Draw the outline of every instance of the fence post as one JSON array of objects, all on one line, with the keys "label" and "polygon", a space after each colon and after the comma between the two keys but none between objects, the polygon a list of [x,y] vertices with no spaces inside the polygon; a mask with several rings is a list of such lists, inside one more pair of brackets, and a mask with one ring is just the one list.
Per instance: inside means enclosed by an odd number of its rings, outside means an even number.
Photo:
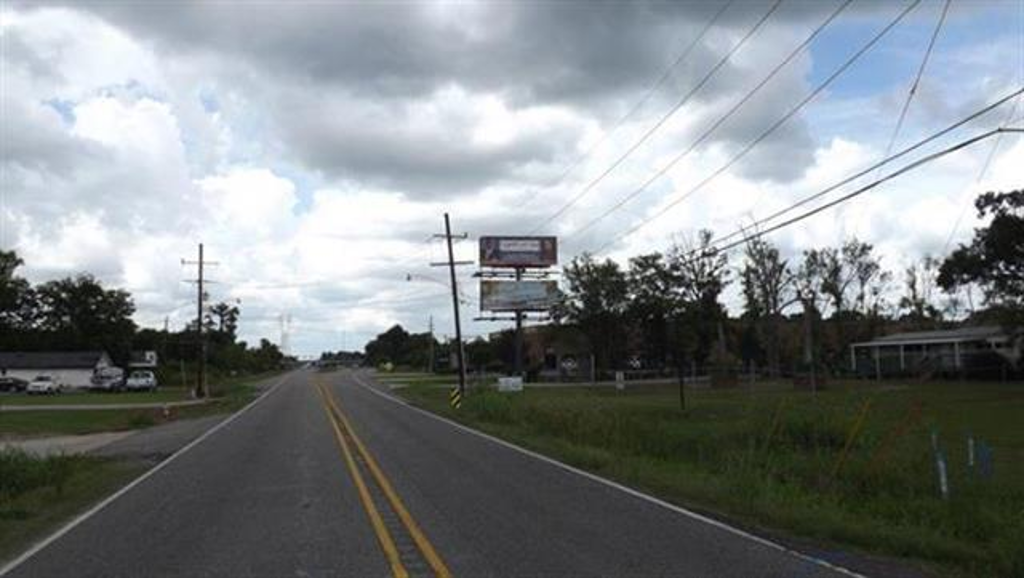
[{"label": "fence post", "polygon": [[946,460],[939,446],[937,430],[933,428],[931,435],[931,440],[932,448],[936,465],[936,469],[941,496],[944,500],[948,499],[949,490],[947,464]]}]

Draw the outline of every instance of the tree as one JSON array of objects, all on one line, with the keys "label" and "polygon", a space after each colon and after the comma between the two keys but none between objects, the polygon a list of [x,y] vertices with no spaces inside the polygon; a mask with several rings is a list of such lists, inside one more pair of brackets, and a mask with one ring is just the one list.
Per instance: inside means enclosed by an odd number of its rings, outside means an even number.
[{"label": "tree", "polygon": [[[828,305],[831,309],[833,339],[826,351],[828,362],[835,366],[845,363],[846,350],[850,340],[845,326],[848,321],[855,321],[857,332],[869,335],[874,334],[883,312],[885,288],[891,276],[882,267],[872,245],[851,238],[837,248],[829,247],[805,251],[803,262],[797,273],[797,282],[799,297],[810,324],[805,332],[809,336],[815,332],[816,320]],[[805,358],[817,355],[808,349],[805,353]],[[867,318],[867,325],[860,322]]]},{"label": "tree", "polygon": [[238,307],[230,305],[224,302],[220,302],[210,307],[210,314],[215,320],[214,325],[214,329],[218,332],[229,336],[231,342],[236,338],[238,319],[240,312]]},{"label": "tree", "polygon": [[[681,301],[681,310],[675,321],[675,341],[678,347],[687,353],[691,360],[701,364],[706,363],[715,341],[722,341],[720,326],[727,315],[719,300],[720,295],[729,282],[727,254],[716,251],[711,244],[713,233],[709,230],[701,230],[695,238],[674,243],[668,253],[669,267]],[[725,344],[720,342],[720,348],[724,350]]]},{"label": "tree", "polygon": [[410,334],[400,325],[396,324],[367,343],[364,348],[367,360],[372,364],[378,364],[388,362],[398,365],[421,368],[429,365],[430,352],[432,340],[436,352],[438,346],[431,333]]},{"label": "tree", "polygon": [[798,300],[796,289],[796,277],[789,268],[787,261],[781,258],[778,248],[761,238],[755,238],[747,243],[745,250],[745,261],[740,273],[742,281],[746,315],[753,321],[758,341],[763,348],[766,354],[769,373],[774,376],[780,375],[781,367],[780,342],[779,328],[785,310]]},{"label": "tree", "polygon": [[959,287],[977,284],[983,290],[986,304],[995,309],[1001,322],[1014,327],[1024,324],[1024,188],[1008,192],[988,192],[978,197],[975,202],[979,218],[991,217],[988,225],[975,230],[973,240],[967,245],[960,244],[943,262],[939,271],[938,284],[949,292]]},{"label": "tree", "polygon": [[53,336],[53,347],[70,349],[99,348],[107,350],[115,360],[122,362],[128,358],[136,328],[132,319],[135,309],[131,295],[126,290],[106,289],[91,275],[79,275],[42,284],[35,289],[36,324],[39,329]]},{"label": "tree", "polygon": [[899,309],[904,312],[903,319],[910,322],[914,327],[922,329],[933,327],[942,319],[942,313],[934,304],[934,291],[937,286],[937,275],[940,264],[938,260],[927,254],[921,261],[912,264],[904,270],[904,294],[899,301]]},{"label": "tree", "polygon": [[26,309],[31,297],[31,288],[28,282],[24,279],[15,275],[16,270],[23,264],[23,260],[13,251],[6,251],[0,250],[0,328],[5,334],[18,329],[25,329],[28,324],[30,315]]},{"label": "tree", "polygon": [[261,338],[259,347],[252,353],[255,361],[255,371],[266,371],[279,368],[283,363],[284,357],[277,345],[271,342],[265,338]]},{"label": "tree", "polygon": [[652,253],[632,258],[626,275],[628,295],[627,315],[631,323],[640,333],[645,356],[650,360],[660,363],[667,363],[669,350],[668,321],[679,313],[680,301],[676,281],[661,253]]},{"label": "tree", "polygon": [[409,334],[400,324],[396,324],[383,333],[379,334],[372,340],[366,344],[365,349],[368,361],[374,365],[387,362],[394,364],[400,363],[408,346]]},{"label": "tree", "polygon": [[567,287],[555,316],[576,324],[591,342],[598,365],[605,368],[616,366],[622,361],[625,334],[623,323],[628,303],[628,285],[626,276],[614,261],[596,262],[592,255],[586,253],[573,259],[563,272]]}]

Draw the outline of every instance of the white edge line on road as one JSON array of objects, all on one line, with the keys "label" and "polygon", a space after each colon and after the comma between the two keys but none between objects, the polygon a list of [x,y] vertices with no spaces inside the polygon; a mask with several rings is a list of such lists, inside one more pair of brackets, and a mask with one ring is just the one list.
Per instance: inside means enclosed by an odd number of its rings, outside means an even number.
[{"label": "white edge line on road", "polygon": [[549,464],[584,477],[590,480],[618,490],[640,499],[731,533],[853,578],[867,578],[863,575],[823,559],[790,548],[781,544],[730,525],[602,477],[472,428],[411,404],[406,401],[366,383],[359,375],[353,373],[354,380],[361,386],[374,394],[456,428]]},{"label": "white edge line on road", "polygon": [[51,544],[128,492],[158,472],[184,454],[221,429],[225,427],[276,391],[293,373],[289,372],[281,377],[276,383],[242,408],[221,421],[192,441],[112,494],[47,537],[37,543],[12,561],[0,569],[0,577],[5,576]]}]

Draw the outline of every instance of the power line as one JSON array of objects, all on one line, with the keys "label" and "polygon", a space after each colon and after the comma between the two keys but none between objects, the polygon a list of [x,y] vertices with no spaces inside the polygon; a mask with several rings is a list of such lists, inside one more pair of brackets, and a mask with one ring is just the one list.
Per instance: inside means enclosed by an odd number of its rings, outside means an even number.
[{"label": "power line", "polygon": [[[981,109],[929,136],[908,147],[873,164],[809,196],[803,198],[786,207],[756,221],[751,227],[757,227],[775,219],[824,196],[864,176],[881,169],[881,167],[909,154],[918,149],[940,138],[1001,106],[1024,93],[1024,87],[997,100]],[[723,243],[743,234],[743,230],[738,230],[716,240],[715,243]]]},{"label": "power line", "polygon": [[[879,32],[858,50],[802,100],[718,169],[684,194],[641,222],[609,240],[598,249],[598,254],[613,243],[625,238],[666,213],[729,169],[772,133],[791,118],[833,82],[892,30],[911,11],[922,1],[914,0],[905,8]],[[653,178],[658,178],[670,169],[680,157],[676,157]]]},{"label": "power line", "polygon": [[[895,125],[881,158],[888,158],[897,140],[909,111],[910,106],[915,96],[939,34],[946,19],[952,0],[945,0],[941,11],[913,80],[904,100]],[[845,228],[846,222],[844,218],[840,223],[840,234],[845,237]],[[759,203],[755,202],[753,209]]]},{"label": "power line", "polygon": [[[679,56],[673,60],[656,81],[636,103],[606,131],[598,141],[574,159],[558,177],[542,188],[548,189],[558,186],[585,160],[611,137],[622,125],[645,105],[671,75],[672,71],[676,68],[686,59],[734,2],[736,0],[728,0],[711,18],[696,37],[689,44]],[[537,197],[539,191],[535,191],[530,197],[521,202],[524,205],[531,202]]]},{"label": "power line", "polygon": [[[975,185],[981,183],[988,171],[1002,140],[1004,133],[1000,133],[996,138],[975,180]],[[941,254],[946,254],[954,238],[967,211],[970,207],[972,203],[967,203],[960,212],[944,243]],[[1012,120],[1020,103],[1020,99],[1018,98],[1004,121],[1003,126],[1007,126]]]},{"label": "power line", "polygon": [[629,156],[641,146],[698,92],[764,24],[778,8],[784,0],[776,0],[769,9],[741,39],[730,49],[728,53],[715,64],[695,86],[653,125],[606,169],[593,179],[570,200],[551,215],[542,221],[530,233],[535,233],[559,217],[578,202],[585,196],[606,177],[625,161]]},{"label": "power line", "polygon": [[946,19],[952,0],[945,0],[940,16],[933,31],[921,62],[917,70],[916,75],[904,101],[897,121],[886,148],[883,157],[889,156],[904,123],[911,103],[915,96],[939,34]]},{"label": "power line", "polygon": [[1024,128],[1004,128],[1000,127],[962,141],[956,144],[917,160],[885,176],[836,199],[807,211],[780,223],[763,230],[757,231],[738,240],[720,247],[709,248],[708,250],[717,253],[726,251],[813,216],[827,209],[850,200],[883,184],[923,165],[982,141],[993,136],[1008,132],[1017,133],[1024,132]]},{"label": "power line", "polygon": [[699,136],[690,146],[677,156],[667,165],[650,177],[639,187],[618,201],[596,218],[565,237],[578,236],[592,227],[636,197],[655,181],[665,174],[669,169],[691,153],[725,122],[730,118],[797,56],[805,50],[823,30],[851,4],[853,0],[847,0],[839,5],[803,42],[792,51],[778,64],[755,86],[738,101],[730,109]]}]

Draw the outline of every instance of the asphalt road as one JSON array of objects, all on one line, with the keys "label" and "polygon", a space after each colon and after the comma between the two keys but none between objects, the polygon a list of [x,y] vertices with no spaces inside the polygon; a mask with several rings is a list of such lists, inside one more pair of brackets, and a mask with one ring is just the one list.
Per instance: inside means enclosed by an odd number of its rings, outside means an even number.
[{"label": "asphalt road", "polygon": [[348,373],[317,373],[293,372],[250,409],[217,428],[57,538],[14,566],[5,576],[432,576],[755,576],[808,577],[849,575],[811,558],[674,509],[511,448],[411,408],[366,385],[366,377]]}]

